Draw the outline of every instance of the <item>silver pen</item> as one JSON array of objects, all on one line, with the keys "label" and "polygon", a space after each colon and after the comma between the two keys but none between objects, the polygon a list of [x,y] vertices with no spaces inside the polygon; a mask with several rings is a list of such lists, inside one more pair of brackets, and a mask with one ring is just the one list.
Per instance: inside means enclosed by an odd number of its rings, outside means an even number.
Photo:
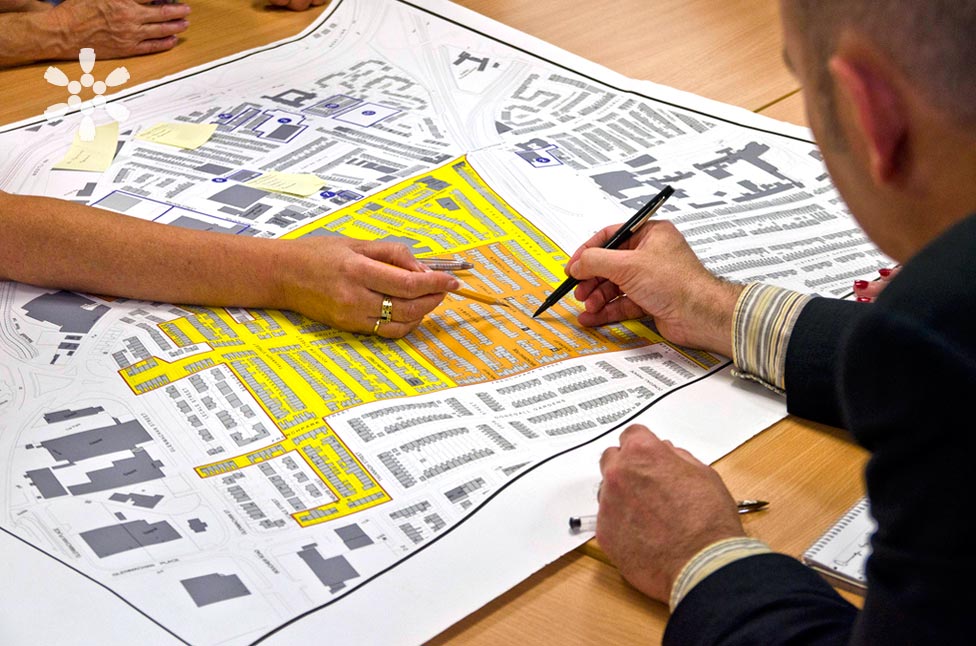
[{"label": "silver pen", "polygon": [[448,272],[472,269],[474,266],[473,264],[465,261],[456,259],[434,258],[420,258],[417,260],[430,269],[436,271],[444,271]]},{"label": "silver pen", "polygon": [[770,504],[766,501],[758,500],[742,500],[737,502],[737,509],[739,514],[743,514],[763,510]]},{"label": "silver pen", "polygon": [[[570,530],[574,533],[578,533],[590,531],[595,531],[597,515],[585,515],[587,516],[570,517],[569,522]],[[749,513],[765,509],[770,504],[766,501],[758,500],[741,500],[737,502],[737,510],[739,514]]]}]

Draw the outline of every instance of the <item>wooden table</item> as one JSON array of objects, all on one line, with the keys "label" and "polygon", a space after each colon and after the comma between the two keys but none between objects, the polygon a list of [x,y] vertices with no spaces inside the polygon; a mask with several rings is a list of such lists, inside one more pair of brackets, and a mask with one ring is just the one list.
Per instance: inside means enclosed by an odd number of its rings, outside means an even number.
[{"label": "wooden table", "polygon": [[[805,124],[799,87],[781,61],[782,46],[776,0],[522,0],[459,0],[462,5],[632,77],[658,82],[796,123]],[[667,607],[648,600],[625,583],[593,541],[556,561],[432,640],[431,644],[650,644],[660,642],[667,617]],[[862,472],[867,455],[841,431],[788,418],[765,431],[714,465],[736,496],[772,498],[770,510],[744,517],[748,532],[787,554],[798,555],[863,493]],[[98,78],[116,65],[125,64],[136,84],[298,33],[321,12],[322,8],[300,13],[264,8],[259,0],[210,0],[192,5],[191,26],[174,51],[150,56],[98,63],[95,73]],[[46,62],[0,72],[8,100],[0,104],[0,124],[37,115],[47,106],[63,100],[63,90],[42,82]],[[73,78],[78,76],[77,62],[57,63]]]},{"label": "wooden table", "polygon": [[[130,73],[129,87],[242,51],[295,35],[311,23],[325,7],[320,7],[301,12],[264,7],[262,0],[207,0],[200,2],[187,1],[192,5],[189,29],[181,34],[179,44],[170,51],[146,56],[111,60],[97,60],[92,74],[97,78],[103,78],[116,66],[124,65]],[[43,62],[0,71],[7,100],[0,102],[0,125],[41,114],[47,107],[65,101],[65,88],[50,85],[43,80],[44,72],[49,65],[56,65],[74,80],[82,75],[80,65],[75,61]],[[92,95],[85,90],[81,94],[82,99],[89,99]]]}]

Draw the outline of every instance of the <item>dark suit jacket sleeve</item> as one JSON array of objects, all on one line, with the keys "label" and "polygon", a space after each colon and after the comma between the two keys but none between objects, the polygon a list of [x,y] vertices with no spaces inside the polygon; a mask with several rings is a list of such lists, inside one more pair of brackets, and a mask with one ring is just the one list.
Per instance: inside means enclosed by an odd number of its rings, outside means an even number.
[{"label": "dark suit jacket sleeve", "polygon": [[842,644],[851,630],[857,614],[856,608],[839,596],[817,573],[791,557],[774,553],[748,557],[723,567],[697,584],[679,604],[668,623],[663,641],[664,645],[689,646],[708,644],[766,646],[777,644],[791,644],[807,646]]},{"label": "dark suit jacket sleeve", "polygon": [[838,370],[844,351],[846,337],[865,311],[864,304],[825,298],[815,298],[804,307],[793,329],[787,350],[785,379],[788,412],[803,418],[837,427],[843,427],[842,409],[837,386]]}]

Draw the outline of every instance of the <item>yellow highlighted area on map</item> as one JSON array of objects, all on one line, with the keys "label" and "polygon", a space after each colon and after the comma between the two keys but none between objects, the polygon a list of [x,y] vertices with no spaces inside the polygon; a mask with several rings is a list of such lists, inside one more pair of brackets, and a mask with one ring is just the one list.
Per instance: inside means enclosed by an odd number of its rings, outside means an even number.
[{"label": "yellow highlighted area on map", "polygon": [[[195,346],[200,350],[173,362],[151,357],[119,372],[136,395],[146,393],[221,364],[231,371],[279,430],[282,438],[260,449],[196,468],[199,477],[208,478],[243,469],[286,454],[297,455],[316,473],[335,500],[291,515],[302,527],[338,518],[392,500],[388,493],[324,421],[332,413],[374,400],[410,396],[512,375],[568,358],[638,347],[664,340],[638,321],[592,329],[575,324],[580,305],[568,297],[535,320],[531,315],[562,276],[567,255],[492,190],[463,157],[342,208],[288,234],[285,238],[338,234],[365,239],[390,239],[409,245],[417,255],[451,255],[472,262],[475,269],[457,274],[470,287],[506,300],[512,307],[496,308],[451,295],[406,339],[394,340],[341,332],[291,312],[183,307],[193,315],[160,324],[160,330],[181,348]],[[718,362],[709,355],[679,350],[706,368]]]}]

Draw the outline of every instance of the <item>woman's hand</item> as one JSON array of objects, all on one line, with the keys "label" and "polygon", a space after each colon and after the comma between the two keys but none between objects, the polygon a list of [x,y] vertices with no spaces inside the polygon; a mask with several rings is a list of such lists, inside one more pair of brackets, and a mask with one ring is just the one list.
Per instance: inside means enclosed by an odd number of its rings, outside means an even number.
[{"label": "woman's hand", "polygon": [[[448,273],[431,271],[416,260],[408,248],[400,244],[336,237],[314,237],[282,242],[279,253],[281,270],[276,280],[284,297],[283,307],[299,312],[308,317],[348,331],[377,334],[389,338],[401,338],[418,326],[426,315],[441,303],[447,291],[458,287],[458,280]],[[392,321],[378,324],[385,296],[392,301]]]}]

